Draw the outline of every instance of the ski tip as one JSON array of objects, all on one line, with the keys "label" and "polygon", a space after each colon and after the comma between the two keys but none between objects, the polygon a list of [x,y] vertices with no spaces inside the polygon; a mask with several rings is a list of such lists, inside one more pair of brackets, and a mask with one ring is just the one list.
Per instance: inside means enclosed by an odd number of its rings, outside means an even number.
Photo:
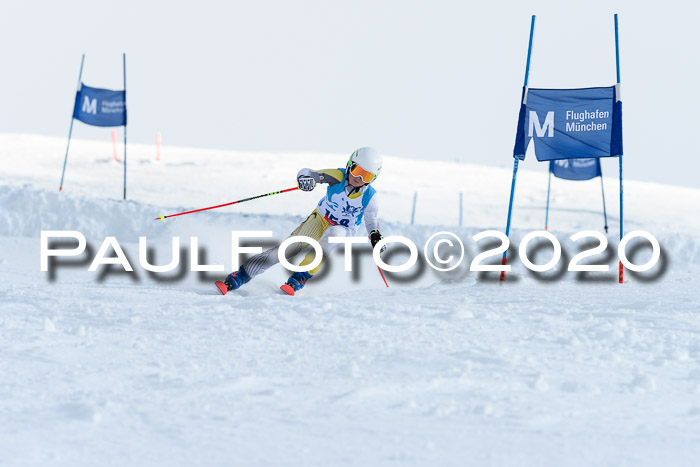
[{"label": "ski tip", "polygon": [[227,289],[226,285],[221,281],[216,281],[215,284],[217,288],[222,295],[226,295],[228,290]]},{"label": "ski tip", "polygon": [[294,296],[295,293],[293,288],[287,284],[283,284],[280,288],[282,291],[291,296]]}]

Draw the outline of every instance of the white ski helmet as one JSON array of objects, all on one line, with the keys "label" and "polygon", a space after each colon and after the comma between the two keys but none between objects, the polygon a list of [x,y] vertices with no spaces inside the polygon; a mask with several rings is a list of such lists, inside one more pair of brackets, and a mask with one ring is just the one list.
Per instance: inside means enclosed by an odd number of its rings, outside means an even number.
[{"label": "white ski helmet", "polygon": [[[352,173],[356,176],[361,176],[365,183],[370,183],[375,180],[381,171],[382,167],[382,156],[376,149],[369,147],[363,147],[354,151],[351,155],[346,168],[346,172],[350,173],[354,166],[358,166],[362,169],[358,174]],[[365,179],[370,177],[370,180]]]}]

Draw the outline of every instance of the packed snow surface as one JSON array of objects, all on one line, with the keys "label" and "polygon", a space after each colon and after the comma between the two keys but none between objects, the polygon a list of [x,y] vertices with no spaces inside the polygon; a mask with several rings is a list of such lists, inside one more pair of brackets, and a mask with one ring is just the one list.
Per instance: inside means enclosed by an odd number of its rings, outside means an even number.
[{"label": "packed snow surface", "polygon": [[[700,455],[700,322],[698,315],[700,268],[700,190],[631,181],[625,181],[625,231],[644,230],[658,238],[662,251],[660,262],[646,274],[627,271],[625,284],[616,283],[619,214],[617,174],[605,174],[610,247],[588,261],[610,265],[610,272],[576,273],[562,270],[582,247],[568,238],[579,230],[603,230],[599,179],[583,182],[553,181],[549,228],[566,252],[554,272],[534,273],[523,266],[515,249],[509,255],[513,270],[501,284],[496,273],[469,272],[474,255],[499,243],[475,242],[472,236],[487,229],[504,231],[512,169],[388,157],[377,182],[383,234],[405,236],[416,243],[422,259],[425,241],[436,232],[451,231],[464,242],[465,262],[452,272],[436,272],[422,260],[406,273],[387,274],[388,289],[372,262],[369,247],[358,247],[353,272],[344,272],[342,251],[332,254],[321,273],[293,298],[277,290],[289,273],[279,265],[236,292],[221,297],[212,284],[231,270],[231,231],[271,230],[273,238],[249,240],[251,247],[283,240],[311,211],[324,191],[286,193],[224,208],[158,221],[157,217],[293,187],[299,168],[343,167],[348,154],[249,153],[165,147],[159,163],[153,146],[129,145],[127,201],[122,201],[124,165],[113,160],[111,143],[73,140],[62,192],[58,192],[66,140],[29,135],[0,135],[0,466],[153,465],[441,465],[696,465]],[[529,158],[518,175],[511,236],[515,248],[526,233],[544,228],[547,174],[528,171]],[[75,258],[56,258],[47,272],[40,271],[40,231],[77,230],[87,238],[87,253]],[[119,264],[87,269],[106,237],[114,237],[135,271],[126,273]],[[180,238],[180,267],[168,273],[150,273],[139,264],[139,237],[147,237],[150,262],[162,265],[171,261],[173,237]],[[220,265],[224,272],[190,272],[195,236],[199,264]],[[648,242],[629,247],[630,258],[640,265],[651,257]],[[398,264],[408,258],[407,248],[391,244],[387,261]],[[539,265],[551,259],[551,247],[530,253]],[[459,193],[463,196],[463,223],[459,225]],[[411,223],[413,196],[416,200],[415,223]],[[497,254],[484,263],[501,263]]]}]

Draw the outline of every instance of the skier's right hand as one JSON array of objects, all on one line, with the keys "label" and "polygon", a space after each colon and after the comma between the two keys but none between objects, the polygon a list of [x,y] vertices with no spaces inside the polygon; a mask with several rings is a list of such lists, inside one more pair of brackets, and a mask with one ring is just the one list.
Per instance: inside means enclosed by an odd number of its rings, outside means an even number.
[{"label": "skier's right hand", "polygon": [[315,181],[312,176],[304,175],[298,175],[297,180],[299,188],[303,191],[312,191],[315,186]]}]

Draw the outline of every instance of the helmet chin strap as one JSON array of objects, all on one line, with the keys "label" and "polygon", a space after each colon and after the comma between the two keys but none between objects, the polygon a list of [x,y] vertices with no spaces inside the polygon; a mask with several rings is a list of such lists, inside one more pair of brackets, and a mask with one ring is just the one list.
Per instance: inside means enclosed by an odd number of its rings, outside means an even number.
[{"label": "helmet chin strap", "polygon": [[348,184],[351,188],[351,189],[348,194],[349,195],[351,195],[357,192],[359,192],[361,187],[356,187],[350,184],[348,180]]},{"label": "helmet chin strap", "polygon": [[363,186],[362,184],[359,188],[351,184],[350,181],[349,177],[351,176],[348,171],[348,175],[346,179],[346,186],[352,187],[351,188],[351,189],[348,193],[348,195],[351,195],[360,191],[364,186],[368,185],[370,184],[363,181]]}]

